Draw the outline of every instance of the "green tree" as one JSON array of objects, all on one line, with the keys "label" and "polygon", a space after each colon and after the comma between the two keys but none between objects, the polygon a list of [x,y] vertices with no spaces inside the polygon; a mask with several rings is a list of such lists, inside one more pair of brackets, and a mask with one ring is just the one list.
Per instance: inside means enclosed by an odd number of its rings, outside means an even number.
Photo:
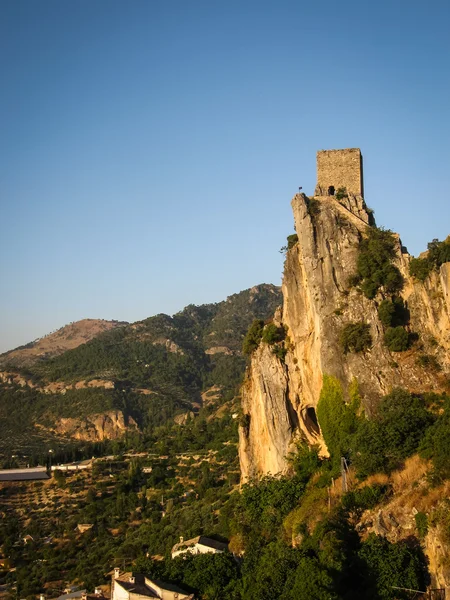
[{"label": "green tree", "polygon": [[264,326],[264,321],[260,319],[255,319],[252,323],[244,339],[243,344],[243,352],[248,355],[258,348],[262,338]]},{"label": "green tree", "polygon": [[360,557],[367,565],[369,575],[368,588],[364,598],[379,600],[398,600],[411,598],[409,593],[398,588],[406,588],[425,591],[430,581],[426,559],[419,545],[411,546],[404,542],[391,543],[385,538],[372,533],[362,545],[360,552]]},{"label": "green tree", "polygon": [[409,346],[409,336],[407,331],[401,326],[395,327],[388,327],[385,333],[384,337],[384,341],[389,350],[393,352],[401,352],[407,350]]},{"label": "green tree", "polygon": [[369,349],[372,345],[372,337],[370,331],[370,325],[364,322],[348,323],[342,330],[340,338],[341,345],[345,354],[349,352],[356,352],[354,353],[362,352]]},{"label": "green tree", "polygon": [[434,421],[434,417],[426,409],[423,399],[397,387],[389,394],[382,399],[377,408],[376,413],[371,420],[362,421],[359,426],[353,442],[352,459],[361,477],[379,471],[389,471],[399,466],[402,460],[416,452],[420,443],[428,428]]},{"label": "green tree", "polygon": [[359,422],[357,415],[360,402],[356,379],[352,384],[350,404],[344,401],[343,391],[340,381],[335,377],[324,375],[323,380],[322,388],[317,407],[317,415],[320,427],[328,449],[332,457],[335,467],[339,464],[341,456],[348,456],[352,445],[352,439],[358,428]]},{"label": "green tree", "polygon": [[444,410],[436,419],[435,423],[427,430],[425,435],[421,442],[419,451],[422,457],[433,460],[434,475],[437,480],[450,479],[450,399],[447,395],[444,399]]},{"label": "green tree", "polygon": [[357,261],[357,272],[362,281],[361,288],[368,298],[374,298],[377,292],[381,287],[388,293],[396,293],[403,287],[403,279],[398,268],[392,262],[396,256],[396,241],[394,236],[391,231],[373,227],[368,230],[368,235],[360,242],[359,253]]}]

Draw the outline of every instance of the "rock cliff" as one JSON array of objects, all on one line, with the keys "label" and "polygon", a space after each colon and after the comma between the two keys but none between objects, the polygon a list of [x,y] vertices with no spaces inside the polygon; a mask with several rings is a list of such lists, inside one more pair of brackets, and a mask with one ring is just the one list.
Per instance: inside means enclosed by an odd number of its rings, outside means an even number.
[{"label": "rock cliff", "polygon": [[102,414],[92,415],[82,419],[68,418],[61,418],[52,430],[57,434],[67,436],[74,439],[84,441],[101,441],[107,439],[116,439],[121,437],[126,431],[137,430],[137,424],[130,416],[126,419],[122,411],[118,410],[114,410]]},{"label": "rock cliff", "polygon": [[[242,480],[286,471],[288,467],[287,456],[298,436],[303,435],[311,443],[321,444],[323,454],[327,453],[318,425],[315,411],[319,399],[324,373],[339,378],[345,391],[353,379],[357,379],[365,410],[369,414],[380,398],[397,385],[412,391],[442,391],[448,383],[448,372],[450,365],[450,262],[443,265],[422,283],[409,276],[410,257],[397,235],[394,262],[405,280],[401,294],[410,313],[408,331],[419,334],[419,339],[409,351],[390,353],[384,342],[384,330],[378,316],[377,308],[383,296],[380,292],[372,301],[349,283],[349,278],[355,273],[360,242],[367,233],[373,218],[361,197],[353,196],[338,201],[335,197],[322,197],[311,199],[302,194],[298,194],[291,200],[298,240],[287,252],[282,286],[283,300],[282,312],[275,316],[275,323],[286,328],[288,337],[287,352],[284,362],[275,356],[264,342],[253,354],[243,387],[243,416],[240,429],[240,457]],[[370,326],[373,347],[364,353],[343,353],[340,334],[347,323],[364,322]],[[420,366],[417,361],[419,354],[427,354],[440,362],[441,372]]]}]

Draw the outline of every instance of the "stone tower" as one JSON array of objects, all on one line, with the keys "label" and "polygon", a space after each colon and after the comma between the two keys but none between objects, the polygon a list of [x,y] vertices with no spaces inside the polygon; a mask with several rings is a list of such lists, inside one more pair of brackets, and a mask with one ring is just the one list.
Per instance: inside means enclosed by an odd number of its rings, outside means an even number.
[{"label": "stone tower", "polygon": [[322,150],[317,152],[317,183],[315,191],[316,196],[331,196],[335,194],[339,188],[345,188],[349,195],[360,196],[364,197],[363,178],[363,162],[361,152],[359,148],[348,148],[350,149],[327,150]]}]

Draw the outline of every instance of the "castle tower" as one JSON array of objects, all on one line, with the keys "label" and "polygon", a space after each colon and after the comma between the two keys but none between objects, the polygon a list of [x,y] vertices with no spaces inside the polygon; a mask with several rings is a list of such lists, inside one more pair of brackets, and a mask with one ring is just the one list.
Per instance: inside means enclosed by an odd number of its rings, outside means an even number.
[{"label": "castle tower", "polygon": [[363,179],[363,161],[361,152],[359,148],[348,148],[350,149],[326,150],[321,150],[317,152],[317,183],[315,191],[315,196],[333,196],[339,188],[345,188],[348,194],[358,196],[364,196]]}]

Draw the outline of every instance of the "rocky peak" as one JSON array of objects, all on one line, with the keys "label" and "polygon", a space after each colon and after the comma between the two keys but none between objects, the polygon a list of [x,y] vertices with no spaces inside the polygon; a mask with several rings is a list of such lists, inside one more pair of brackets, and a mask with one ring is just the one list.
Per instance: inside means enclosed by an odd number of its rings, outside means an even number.
[{"label": "rocky peak", "polygon": [[[281,323],[287,330],[290,341],[284,363],[263,343],[253,355],[243,388],[244,427],[240,428],[240,458],[243,481],[254,476],[286,471],[288,467],[287,456],[298,436],[303,435],[311,443],[319,443],[326,454],[315,412],[320,394],[324,374],[335,376],[347,391],[353,378],[357,379],[365,410],[369,414],[381,397],[398,385],[412,391],[442,391],[448,382],[445,372],[449,369],[450,327],[450,263],[444,264],[423,283],[413,280],[409,274],[409,256],[396,235],[395,262],[404,279],[402,295],[410,312],[409,330],[419,334],[419,342],[409,351],[391,353],[384,342],[384,330],[376,311],[383,294],[370,301],[359,289],[350,286],[349,279],[356,271],[360,242],[367,233],[373,219],[361,196],[349,196],[339,201],[334,197],[309,198],[303,194],[298,194],[291,200],[298,241],[287,253],[282,284],[283,308]],[[364,322],[370,327],[372,347],[366,352],[344,354],[341,342],[341,333],[346,324]],[[416,363],[420,352],[435,353],[437,348],[444,350],[439,357],[443,371],[440,375]]]}]

